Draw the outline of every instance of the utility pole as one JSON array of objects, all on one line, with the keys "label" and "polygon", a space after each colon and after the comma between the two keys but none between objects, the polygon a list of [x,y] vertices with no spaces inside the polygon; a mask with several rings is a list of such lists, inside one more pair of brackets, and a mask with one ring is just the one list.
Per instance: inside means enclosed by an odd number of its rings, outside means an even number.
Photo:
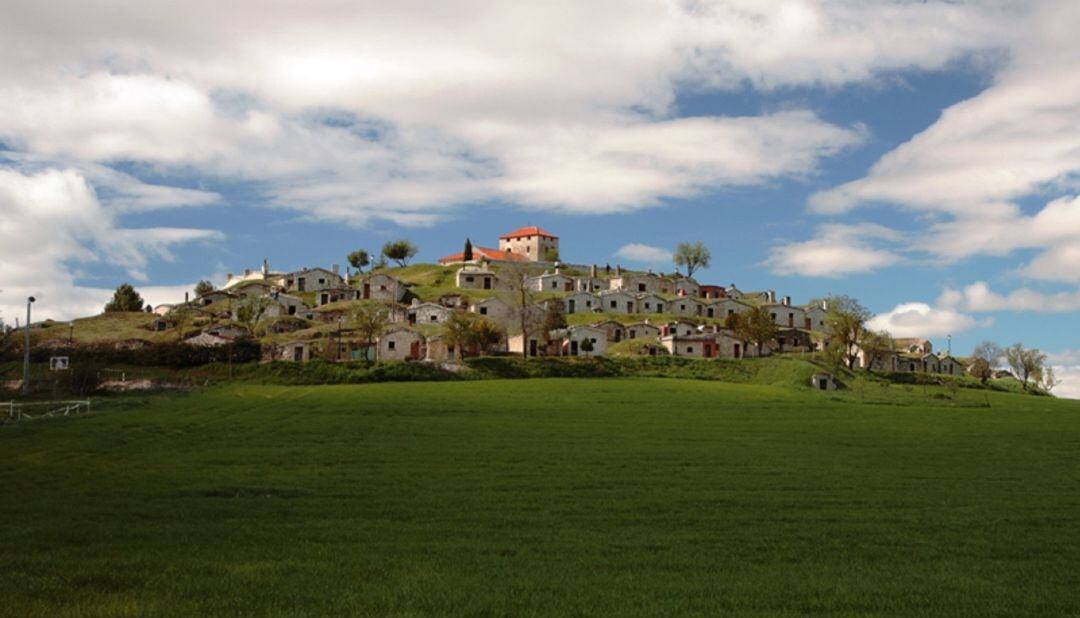
[{"label": "utility pole", "polygon": [[27,304],[27,314],[25,327],[24,350],[24,365],[22,391],[22,396],[29,396],[30,392],[30,357],[31,335],[30,331],[31,325],[31,306],[36,300],[33,296],[29,296]]}]

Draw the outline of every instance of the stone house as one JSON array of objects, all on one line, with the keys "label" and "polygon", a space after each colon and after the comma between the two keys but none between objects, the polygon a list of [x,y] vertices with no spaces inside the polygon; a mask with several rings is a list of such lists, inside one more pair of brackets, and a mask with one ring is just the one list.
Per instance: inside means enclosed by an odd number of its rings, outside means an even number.
[{"label": "stone house", "polygon": [[407,311],[407,320],[409,324],[438,324],[445,323],[452,316],[453,309],[448,308],[439,304],[427,302],[423,303],[415,299]]},{"label": "stone house", "polygon": [[785,297],[781,303],[774,303],[761,305],[768,310],[774,322],[781,328],[801,328],[805,326],[805,311],[800,307],[791,305],[791,301],[790,297]]},{"label": "stone house", "polygon": [[194,303],[196,306],[203,307],[210,305],[214,303],[227,301],[237,297],[233,294],[222,290],[213,290],[197,297]]},{"label": "stone house", "polygon": [[777,351],[782,352],[802,351],[804,352],[813,351],[814,345],[810,332],[802,329],[782,327],[778,330],[776,338]]},{"label": "stone house", "polygon": [[665,335],[660,338],[660,343],[673,356],[697,358],[715,358],[720,355],[715,336],[708,334],[694,334],[689,336],[677,335]]},{"label": "stone house", "polygon": [[307,362],[312,358],[313,350],[312,342],[307,341],[296,341],[283,344],[279,349],[275,360],[280,360],[294,362]]},{"label": "stone house", "polygon": [[609,313],[631,314],[636,312],[636,297],[622,290],[611,290],[613,291],[601,292],[599,295],[601,311]]},{"label": "stone house", "polygon": [[723,320],[729,315],[737,313],[743,313],[750,310],[752,306],[744,302],[731,298],[724,298],[724,299],[709,303],[704,306],[704,313],[705,317]]},{"label": "stone house", "polygon": [[566,314],[585,313],[590,313],[596,311],[599,306],[600,298],[596,295],[588,292],[576,291],[561,298],[564,304],[564,310]]},{"label": "stone house", "polygon": [[710,300],[716,300],[726,298],[726,292],[724,286],[710,285],[699,285],[699,298]]},{"label": "stone house", "polygon": [[499,250],[524,257],[530,261],[537,262],[547,261],[549,252],[554,252],[557,256],[559,249],[559,238],[537,226],[522,227],[499,237]]},{"label": "stone house", "polygon": [[691,322],[681,321],[676,321],[665,324],[660,327],[660,337],[668,336],[691,337],[700,333],[697,325]]},{"label": "stone house", "polygon": [[237,297],[241,299],[247,299],[257,297],[268,296],[279,289],[270,283],[265,281],[250,281],[238,285],[231,289],[231,292]]},{"label": "stone house", "polygon": [[319,268],[305,269],[284,275],[282,282],[284,289],[289,292],[319,291],[334,288],[342,288],[347,286],[339,273],[339,267],[335,263],[330,270]]},{"label": "stone house", "polygon": [[682,296],[696,298],[700,298],[700,285],[694,279],[687,277],[678,277],[673,280],[672,285],[673,293],[678,296]]},{"label": "stone house", "polygon": [[[551,331],[552,339],[556,341],[560,347],[563,355],[572,356],[604,356],[607,346],[607,335],[604,329],[591,326],[578,325],[557,331]],[[586,353],[581,347],[584,340],[589,340],[593,349]]]},{"label": "stone house", "polygon": [[522,334],[519,334],[509,337],[507,343],[507,352],[525,355],[532,357],[540,356],[544,349],[545,344],[541,335],[534,332],[530,332],[527,344]]},{"label": "stone house", "polygon": [[317,306],[321,306],[340,301],[349,301],[358,300],[360,295],[359,290],[347,287],[330,288],[319,291],[316,295]]},{"label": "stone house", "polygon": [[909,354],[922,356],[933,352],[933,345],[929,340],[918,338],[900,338],[894,340],[898,350]]},{"label": "stone house", "polygon": [[810,383],[812,387],[817,390],[836,390],[838,387],[838,383],[836,379],[831,373],[820,372],[814,374],[811,378]]},{"label": "stone house", "polygon": [[654,293],[642,293],[637,296],[637,307],[639,313],[664,313],[669,307],[669,301]]},{"label": "stone house", "polygon": [[486,266],[466,265],[457,271],[456,276],[456,287],[463,289],[475,289],[490,290],[495,289],[497,282],[497,277],[493,271],[489,270]]},{"label": "stone house", "polygon": [[661,332],[660,328],[647,322],[639,322],[625,325],[626,339],[644,339],[654,341],[660,337]]},{"label": "stone house", "polygon": [[581,292],[597,292],[611,289],[611,280],[592,276],[587,277],[578,277],[574,278],[574,290]]},{"label": "stone house", "polygon": [[394,327],[383,333],[378,339],[378,352],[380,361],[420,360],[423,356],[423,347],[424,339],[422,335],[413,329],[405,327]]},{"label": "stone house", "polygon": [[562,293],[574,291],[574,279],[561,273],[557,270],[553,273],[546,272],[538,276],[528,278],[525,283],[530,289],[539,292],[558,292]]},{"label": "stone house", "polygon": [[650,293],[654,294],[663,293],[665,286],[670,291],[670,285],[662,285],[662,277],[653,273],[624,273],[612,279],[610,289],[615,290],[619,290],[635,294],[646,293]]},{"label": "stone house", "polygon": [[693,297],[680,297],[669,302],[669,313],[685,317],[702,317],[705,313],[705,303],[698,299]]},{"label": "stone house", "polygon": [[819,304],[809,305],[803,308],[804,321],[803,328],[807,330],[814,330],[820,332],[824,332],[827,330],[826,325],[826,318],[828,313],[827,306],[827,301],[823,301]]},{"label": "stone house", "polygon": [[959,376],[964,374],[965,370],[963,364],[952,356],[946,355],[939,358],[939,370],[942,374]]},{"label": "stone house", "polygon": [[505,327],[509,322],[513,315],[513,308],[503,300],[497,297],[491,297],[474,303],[469,307],[469,311],[485,317],[493,323]]},{"label": "stone house", "polygon": [[407,292],[407,286],[402,282],[392,276],[381,273],[375,273],[369,275],[363,279],[360,289],[361,291],[360,298],[385,301],[400,302]]},{"label": "stone house", "polygon": [[605,333],[606,340],[615,343],[619,342],[626,338],[626,327],[620,322],[613,320],[606,320],[590,325],[594,328],[603,330]]}]

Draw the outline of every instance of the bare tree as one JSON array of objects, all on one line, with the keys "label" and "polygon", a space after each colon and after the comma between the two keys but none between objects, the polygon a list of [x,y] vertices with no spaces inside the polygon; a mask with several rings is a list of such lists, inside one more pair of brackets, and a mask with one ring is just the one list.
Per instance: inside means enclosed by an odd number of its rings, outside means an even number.
[{"label": "bare tree", "polygon": [[1017,343],[1004,350],[1005,358],[1016,377],[1022,381],[1024,390],[1028,390],[1030,379],[1035,378],[1036,385],[1043,373],[1047,356],[1037,349],[1025,349],[1021,343]]},{"label": "bare tree", "polygon": [[998,344],[988,341],[984,341],[977,345],[973,350],[971,356],[973,360],[971,368],[972,375],[978,378],[984,385],[993,375],[994,370],[998,365],[1004,356],[1004,352]]},{"label": "bare tree", "polygon": [[500,273],[500,278],[511,292],[513,313],[522,336],[524,358],[529,359],[529,348],[530,334],[534,329],[538,311],[535,305],[535,292],[529,285],[529,271],[520,265],[505,267]]},{"label": "bare tree", "polygon": [[1044,366],[1039,373],[1037,381],[1038,387],[1048,393],[1061,384],[1062,380],[1056,378],[1055,372],[1051,366]]},{"label": "bare tree", "polygon": [[867,368],[871,368],[875,359],[879,357],[890,353],[895,352],[896,346],[894,339],[886,331],[875,331],[867,329],[863,331],[859,342],[859,346],[862,350],[867,360]]}]

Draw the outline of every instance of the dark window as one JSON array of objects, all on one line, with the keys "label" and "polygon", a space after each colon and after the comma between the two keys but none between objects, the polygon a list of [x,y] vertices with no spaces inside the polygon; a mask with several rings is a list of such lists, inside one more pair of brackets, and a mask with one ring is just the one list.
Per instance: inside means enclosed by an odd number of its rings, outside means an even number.
[{"label": "dark window", "polygon": [[488,311],[487,307],[480,307],[479,309],[479,313],[482,315],[487,315]]},{"label": "dark window", "polygon": [[392,350],[395,349],[395,344],[396,342],[392,340],[388,341],[388,349]]}]

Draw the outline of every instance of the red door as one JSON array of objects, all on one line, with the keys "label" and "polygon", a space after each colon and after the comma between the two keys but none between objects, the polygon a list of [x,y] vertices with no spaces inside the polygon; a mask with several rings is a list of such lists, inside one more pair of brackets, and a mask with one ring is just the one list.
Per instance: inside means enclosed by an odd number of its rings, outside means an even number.
[{"label": "red door", "polygon": [[364,283],[363,288],[363,299],[369,299],[370,297],[370,284],[368,283]]},{"label": "red door", "polygon": [[420,341],[416,341],[411,344],[410,350],[410,354],[411,358],[416,359],[420,358]]}]

